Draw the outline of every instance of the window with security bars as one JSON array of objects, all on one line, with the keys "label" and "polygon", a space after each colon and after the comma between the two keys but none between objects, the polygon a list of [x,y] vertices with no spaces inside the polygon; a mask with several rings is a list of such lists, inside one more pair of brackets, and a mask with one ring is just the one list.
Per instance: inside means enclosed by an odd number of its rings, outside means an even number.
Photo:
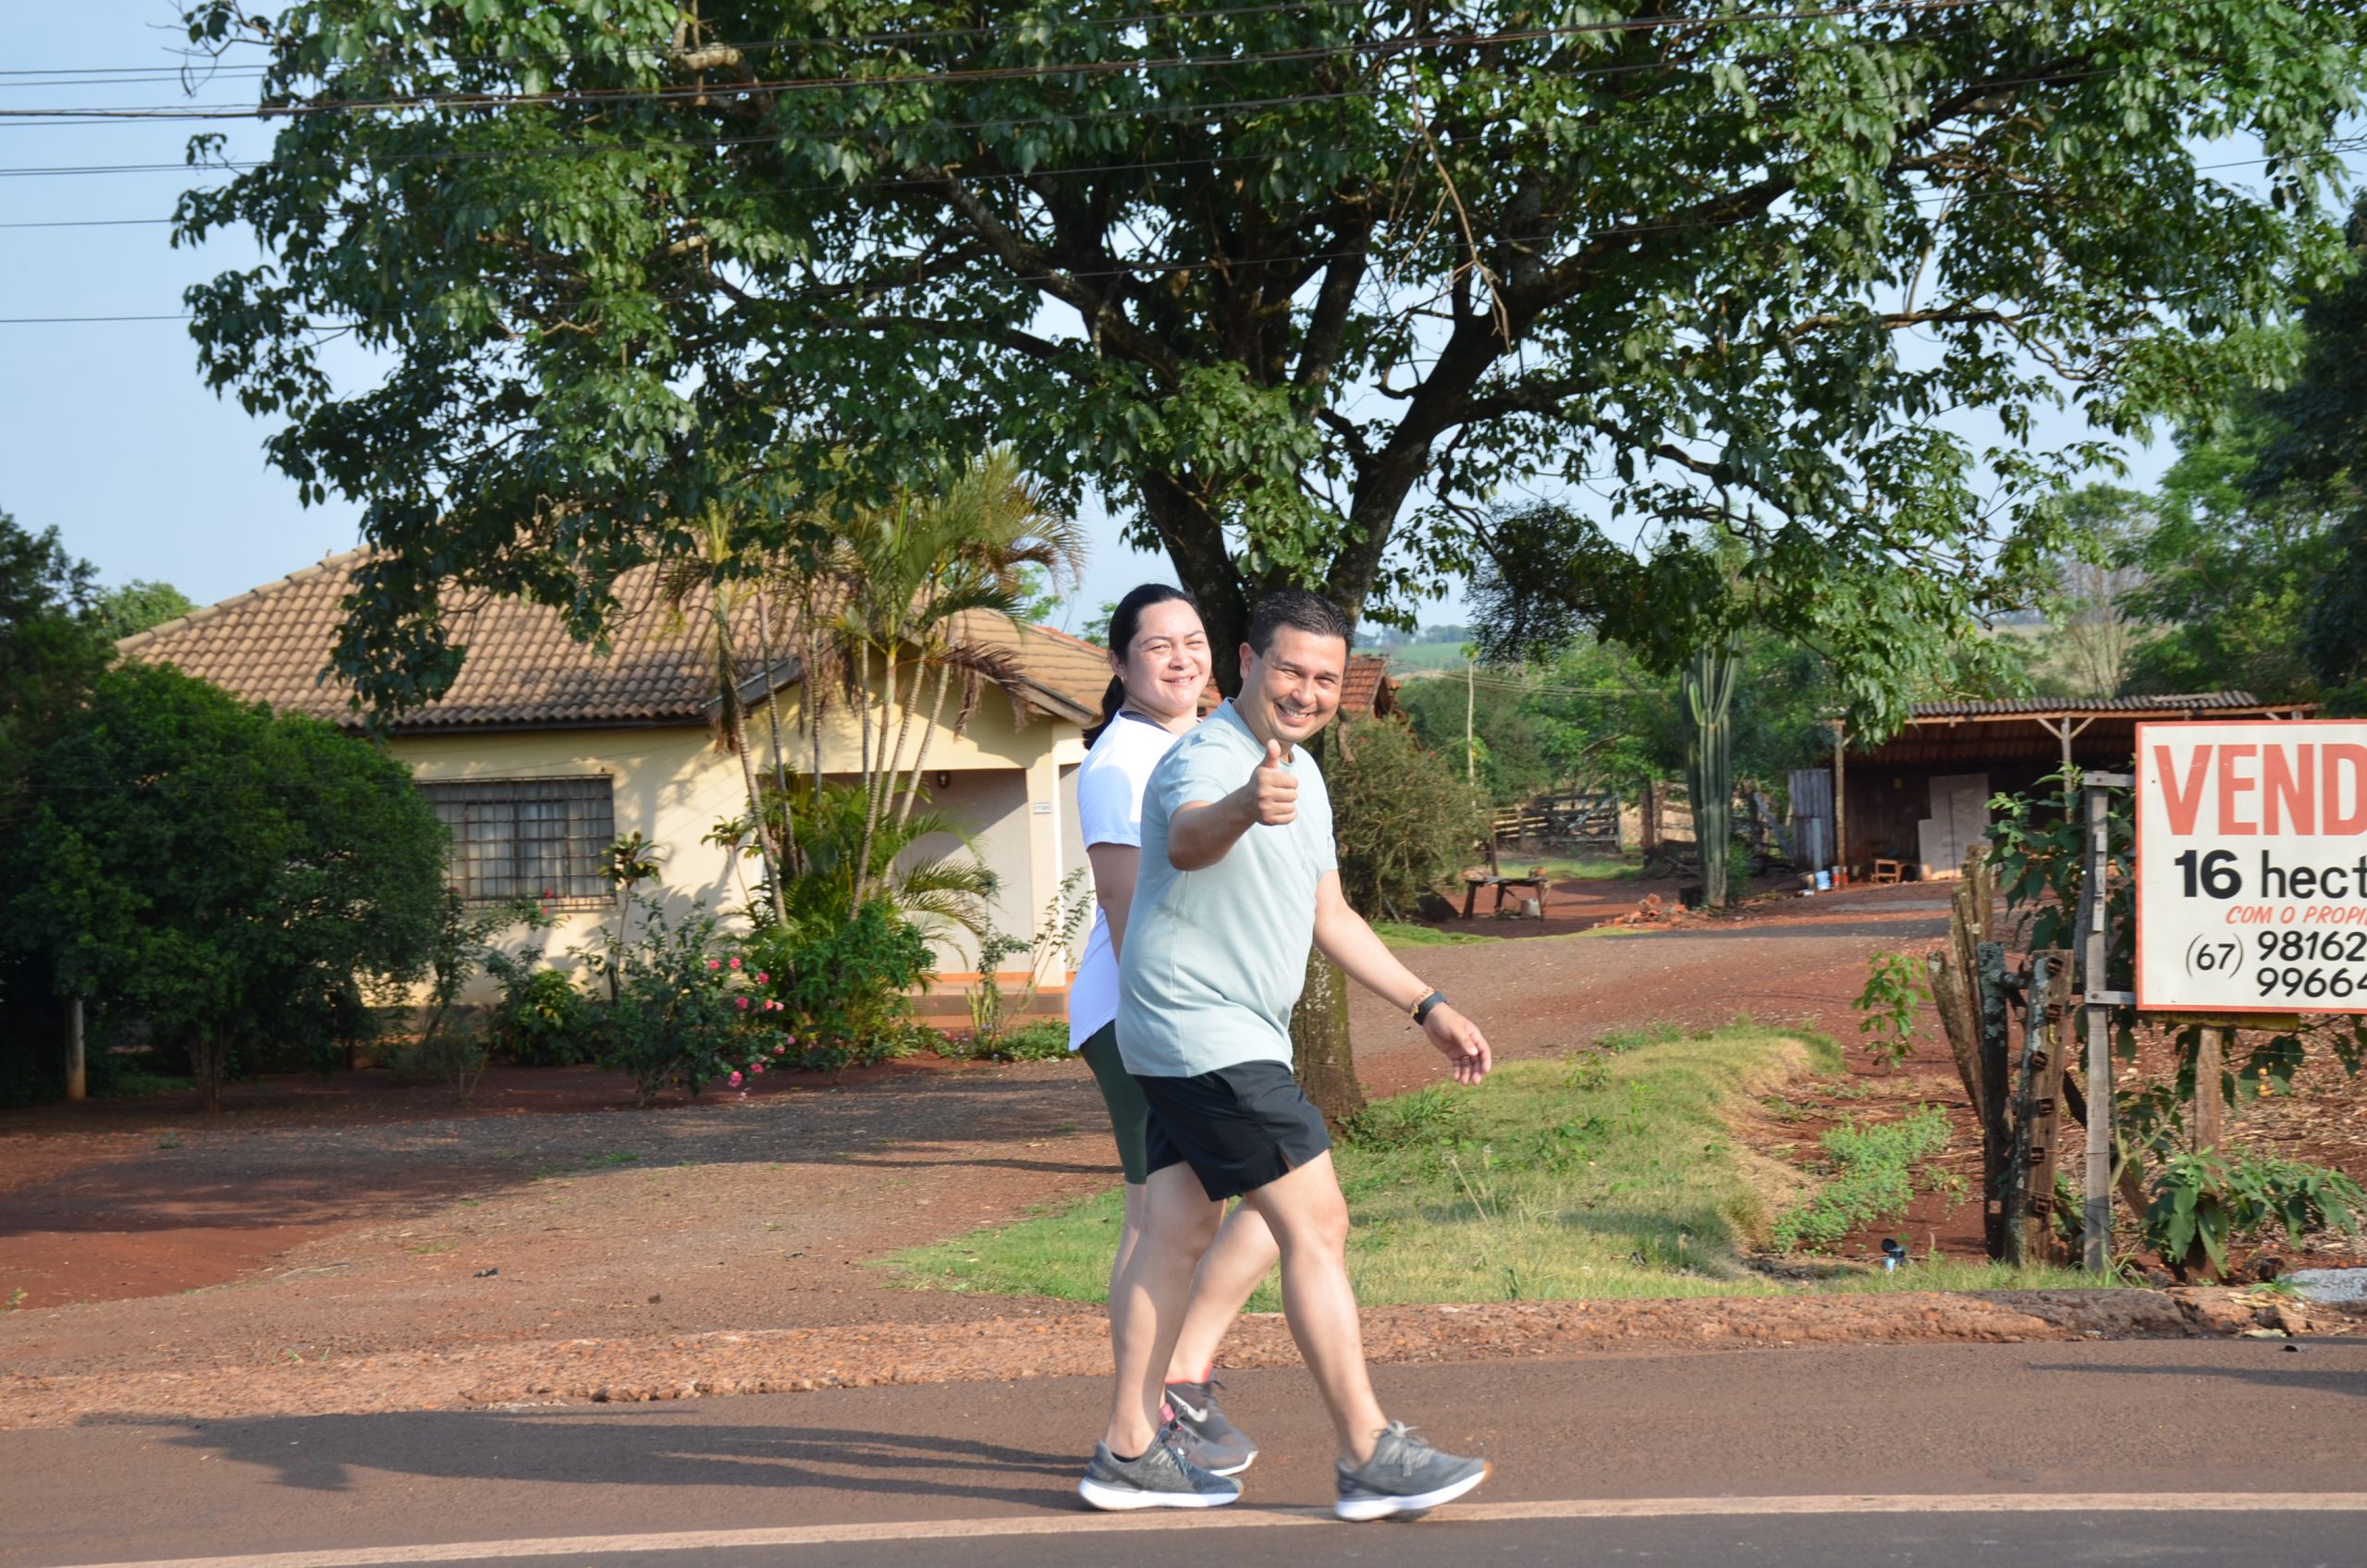
[{"label": "window with security bars", "polygon": [[452,833],[450,876],[465,900],[488,901],[521,897],[573,901],[606,901],[612,893],[601,876],[600,854],[615,839],[611,778],[602,776],[557,779],[482,780],[421,785],[427,801]]}]

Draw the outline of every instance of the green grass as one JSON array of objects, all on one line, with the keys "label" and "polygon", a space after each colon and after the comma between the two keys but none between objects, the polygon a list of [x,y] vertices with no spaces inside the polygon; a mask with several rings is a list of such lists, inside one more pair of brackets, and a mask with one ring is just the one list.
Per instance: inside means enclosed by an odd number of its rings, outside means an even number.
[{"label": "green grass", "polygon": [[1607,857],[1547,856],[1540,859],[1522,859],[1516,852],[1509,853],[1499,851],[1499,860],[1508,875],[1513,873],[1516,864],[1523,872],[1532,865],[1541,865],[1546,876],[1556,880],[1614,880],[1632,879],[1641,876],[1643,869],[1640,862]]},{"label": "green grass", "polygon": [[1377,920],[1370,923],[1373,930],[1385,943],[1394,946],[1448,946],[1482,944],[1502,939],[1493,937],[1473,933],[1448,931],[1416,924]]},{"label": "green grass", "polygon": [[1919,1177],[1926,1188],[1935,1184],[1926,1162],[1945,1148],[1950,1135],[1946,1114],[1937,1106],[1923,1106],[1899,1121],[1865,1127],[1852,1121],[1824,1133],[1820,1142],[1832,1176],[1812,1196],[1777,1218],[1772,1233],[1775,1244],[1786,1250],[1828,1246],[1860,1228],[1904,1213],[1912,1202]]},{"label": "green grass", "polygon": [[[1520,1062],[1502,1068],[1475,1091],[1438,1085],[1373,1105],[1353,1126],[1336,1155],[1355,1223],[1348,1255],[1360,1302],[1382,1304],[1776,1292],[1788,1287],[1744,1267],[1744,1255],[1763,1237],[1772,1218],[1735,1148],[1724,1110],[1807,1071],[1831,1071],[1839,1060],[1833,1044],[1745,1025],[1562,1062]],[[1099,1302],[1123,1210],[1116,1191],[884,1260],[915,1286]],[[1277,1305],[1270,1280],[1251,1305],[1271,1311]]]}]

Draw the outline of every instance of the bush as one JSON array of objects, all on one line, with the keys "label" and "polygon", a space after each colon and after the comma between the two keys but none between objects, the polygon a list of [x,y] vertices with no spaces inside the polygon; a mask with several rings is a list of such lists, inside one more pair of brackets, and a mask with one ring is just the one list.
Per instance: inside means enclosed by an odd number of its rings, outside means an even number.
[{"label": "bush", "polygon": [[593,1060],[597,1047],[592,1006],[566,972],[539,963],[539,951],[516,958],[502,953],[487,953],[484,968],[500,985],[500,997],[487,1011],[484,1022],[489,1047],[509,1060],[524,1065],[564,1066]]},{"label": "bush", "polygon": [[842,923],[814,922],[760,931],[749,940],[745,957],[756,974],[755,984],[794,1039],[795,1065],[828,1071],[910,1053],[914,1047],[911,992],[934,974],[928,945],[919,931],[884,902],[874,901]]},{"label": "bush", "polygon": [[969,1060],[1027,1061],[1065,1060],[1073,1054],[1069,1049],[1069,1030],[1066,1023],[1039,1019],[1014,1027],[1001,1029],[988,1036],[973,1035],[965,1040],[941,1036],[938,1047],[940,1055]]},{"label": "bush", "polygon": [[614,986],[613,999],[598,1014],[595,1035],[603,1062],[630,1073],[644,1106],[668,1086],[680,1086],[695,1097],[708,1083],[721,1080],[738,1085],[746,1072],[761,1072],[767,1061],[785,1055],[786,1042],[768,1033],[772,1011],[759,1008],[742,961],[722,937],[718,919],[700,905],[670,924],[655,900],[628,892],[628,905],[643,912],[638,932],[629,942],[602,927],[600,944],[589,954],[590,965]]},{"label": "bush", "polygon": [[468,1098],[491,1060],[482,1038],[463,1022],[448,1021],[432,1034],[382,1048],[375,1054],[393,1084],[399,1086],[421,1086],[441,1083],[462,1099]]},{"label": "bush", "polygon": [[1421,894],[1444,883],[1469,862],[1489,830],[1487,811],[1478,794],[1444,759],[1422,747],[1408,726],[1393,719],[1343,721],[1330,752],[1326,776],[1332,806],[1343,889],[1350,904],[1366,916],[1402,920]]}]

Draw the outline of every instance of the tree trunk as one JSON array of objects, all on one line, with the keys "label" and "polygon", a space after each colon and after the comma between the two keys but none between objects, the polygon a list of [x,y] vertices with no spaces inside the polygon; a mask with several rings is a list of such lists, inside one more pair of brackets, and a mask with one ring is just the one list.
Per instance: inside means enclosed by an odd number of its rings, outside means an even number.
[{"label": "tree trunk", "polygon": [[950,677],[950,666],[940,663],[938,668],[928,717],[895,819],[900,828],[909,822],[916,798],[922,775],[934,736],[941,720],[942,710]]},{"label": "tree trunk", "polygon": [[191,1040],[190,1053],[192,1068],[207,1112],[218,1114],[222,1111],[221,1092],[228,1050],[228,1040],[220,1031],[202,1029]]},{"label": "tree trunk", "polygon": [[[1348,980],[1318,950],[1310,949],[1301,998],[1292,1012],[1291,1028],[1294,1072],[1303,1091],[1334,1128],[1367,1104],[1355,1072],[1349,1022]],[[1315,735],[1307,746],[1318,768],[1327,765],[1331,730]]]},{"label": "tree trunk", "polygon": [[1355,1072],[1350,1034],[1347,977],[1318,951],[1310,950],[1303,992],[1291,1019],[1294,1071],[1301,1088],[1335,1131],[1343,1121],[1364,1108],[1367,1102]]}]

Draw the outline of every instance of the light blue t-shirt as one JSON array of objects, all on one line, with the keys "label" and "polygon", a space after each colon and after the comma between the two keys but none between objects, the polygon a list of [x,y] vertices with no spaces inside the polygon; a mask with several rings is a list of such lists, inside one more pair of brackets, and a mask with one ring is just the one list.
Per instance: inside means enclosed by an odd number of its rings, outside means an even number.
[{"label": "light blue t-shirt", "polygon": [[1171,818],[1184,803],[1217,802],[1248,782],[1266,752],[1228,701],[1170,748],[1150,774],[1142,804],[1141,855],[1121,963],[1116,1042],[1128,1071],[1147,1076],[1189,1076],[1252,1061],[1293,1062],[1288,1022],[1304,985],[1319,880],[1337,866],[1331,804],[1319,769],[1304,748],[1294,748],[1288,766],[1298,781],[1295,819],[1288,825],[1250,827],[1216,864],[1193,872],[1178,871],[1167,857]]}]

